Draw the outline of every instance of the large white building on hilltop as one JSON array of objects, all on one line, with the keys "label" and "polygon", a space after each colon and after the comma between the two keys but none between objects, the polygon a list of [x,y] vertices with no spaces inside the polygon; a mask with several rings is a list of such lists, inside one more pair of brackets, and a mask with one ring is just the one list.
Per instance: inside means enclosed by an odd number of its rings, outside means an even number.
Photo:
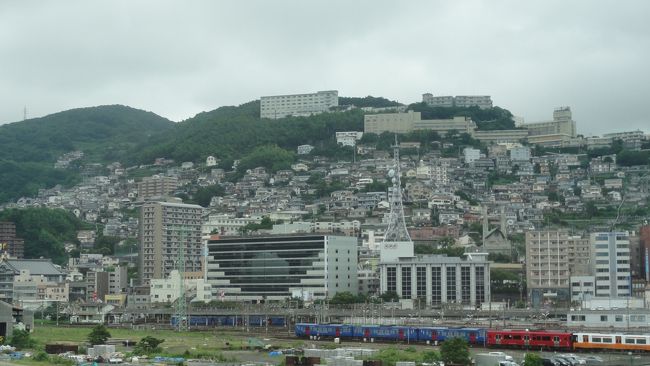
[{"label": "large white building on hilltop", "polygon": [[528,129],[528,142],[532,144],[538,144],[548,146],[560,146],[566,144],[577,136],[576,129],[576,122],[572,118],[572,113],[570,107],[559,107],[554,110],[553,115],[553,121],[548,121],[522,124],[521,127]]},{"label": "large white building on hilltop", "polygon": [[283,118],[287,116],[308,116],[329,111],[331,107],[338,107],[338,91],[334,90],[328,91],[319,91],[315,93],[307,94],[282,95],[272,96],[262,96],[260,103],[260,118],[276,119]]},{"label": "large white building on hilltop", "polygon": [[469,107],[476,106],[482,109],[488,109],[493,107],[493,103],[490,96],[479,95],[469,96],[435,96],[430,93],[425,93],[422,97],[423,102],[434,107]]}]

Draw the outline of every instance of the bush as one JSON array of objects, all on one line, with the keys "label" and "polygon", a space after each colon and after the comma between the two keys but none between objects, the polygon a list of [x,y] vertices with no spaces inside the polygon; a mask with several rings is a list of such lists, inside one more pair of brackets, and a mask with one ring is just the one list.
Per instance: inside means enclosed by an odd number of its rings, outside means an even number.
[{"label": "bush", "polygon": [[42,362],[47,361],[49,360],[49,356],[46,352],[42,351],[39,351],[33,355],[32,359],[36,361]]},{"label": "bush", "polygon": [[93,328],[91,332],[88,336],[88,340],[90,344],[94,346],[94,345],[105,344],[108,339],[112,336],[107,329],[104,324],[99,324]]},{"label": "bush", "polygon": [[136,345],[134,349],[134,353],[140,355],[147,355],[152,353],[161,352],[160,344],[164,342],[164,339],[158,339],[150,336],[146,336],[139,341]]},{"label": "bush", "polygon": [[35,341],[30,338],[29,332],[25,330],[15,329],[12,335],[9,339],[8,343],[18,349],[33,348],[35,345]]}]

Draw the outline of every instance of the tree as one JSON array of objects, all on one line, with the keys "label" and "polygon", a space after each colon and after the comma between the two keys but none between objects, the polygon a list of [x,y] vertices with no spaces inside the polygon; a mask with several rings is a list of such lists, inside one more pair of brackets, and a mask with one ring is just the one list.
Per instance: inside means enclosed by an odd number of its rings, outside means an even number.
[{"label": "tree", "polygon": [[543,366],[543,362],[541,357],[538,354],[534,353],[526,353],[523,365],[526,366]]},{"label": "tree", "polygon": [[445,364],[470,365],[471,363],[469,351],[469,345],[465,340],[461,338],[456,337],[447,340],[443,342],[440,348],[441,358]]},{"label": "tree", "polygon": [[345,291],[343,292],[338,292],[334,295],[330,301],[331,304],[352,304],[357,302],[357,297],[350,292]]},{"label": "tree", "polygon": [[140,340],[136,345],[134,349],[134,353],[138,355],[147,355],[153,353],[160,352],[161,348],[160,349],[159,345],[164,342],[164,339],[158,339],[150,336],[146,336]]},{"label": "tree", "polygon": [[399,296],[396,292],[392,291],[388,291],[386,292],[385,292],[379,296],[384,302],[395,302],[399,301]]},{"label": "tree", "polygon": [[15,329],[12,334],[7,343],[19,349],[32,348],[35,346],[35,340],[31,339],[28,331],[19,329]]},{"label": "tree", "polygon": [[104,324],[99,324],[95,326],[89,334],[87,339],[90,344],[94,346],[94,345],[105,344],[107,340],[112,336]]}]

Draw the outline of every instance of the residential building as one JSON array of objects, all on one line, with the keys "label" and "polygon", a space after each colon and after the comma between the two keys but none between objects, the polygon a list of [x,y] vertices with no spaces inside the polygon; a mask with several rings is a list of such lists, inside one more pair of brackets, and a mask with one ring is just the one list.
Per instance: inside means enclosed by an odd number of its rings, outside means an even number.
[{"label": "residential building", "polygon": [[[63,272],[48,259],[5,259],[0,264],[0,300],[10,303],[14,303],[17,301],[38,299],[38,283],[44,283],[61,284],[65,282],[65,273]],[[15,280],[18,275],[19,277],[18,281]]]},{"label": "residential building", "polygon": [[526,282],[529,294],[528,298],[535,308],[545,303],[555,301],[568,302],[570,298],[569,289],[569,280],[571,273],[569,266],[569,233],[564,231],[528,231],[526,235]]},{"label": "residential building", "polygon": [[212,285],[213,296],[232,301],[248,301],[252,302],[281,301],[294,296],[316,300],[330,298],[339,292],[358,293],[357,258],[357,238],[351,237],[320,235],[297,235],[295,236],[281,236],[234,238],[224,238],[208,241],[207,281]]},{"label": "residential building", "polygon": [[198,272],[202,270],[202,266],[201,217],[203,209],[201,206],[181,203],[179,199],[171,199],[167,202],[147,202],[141,206],[139,237],[140,241],[139,266],[139,279],[141,284],[149,284],[150,279],[159,279],[168,277],[172,270],[177,268],[180,251],[183,247],[185,262],[185,272]]},{"label": "residential building", "polygon": [[466,255],[462,258],[439,255],[416,257],[403,257],[388,261],[379,262],[380,276],[380,293],[395,292],[403,299],[418,299],[428,306],[437,306],[447,303],[460,303],[468,305],[477,306],[490,300],[490,264],[487,260],[487,253],[472,253]]},{"label": "residential building", "polygon": [[[150,285],[150,303],[173,303],[177,300],[180,293],[181,277],[177,270],[173,270],[170,274],[169,278],[163,279],[152,279]],[[200,302],[207,303],[212,301],[212,288],[210,284],[206,282],[204,278],[187,278],[187,275],[183,280],[184,289],[186,298],[192,302]]]},{"label": "residential building", "polygon": [[596,292],[595,296],[615,298],[620,297],[627,297],[631,295],[630,251],[629,232],[598,232],[590,234],[590,241],[593,248],[594,268],[594,274],[596,277]]},{"label": "residential building", "polygon": [[338,91],[333,90],[327,91],[319,91],[315,93],[305,94],[282,95],[270,96],[262,96],[260,102],[260,118],[276,119],[283,118],[287,116],[308,116],[329,111],[331,107],[338,107]]},{"label": "residential building", "polygon": [[14,222],[0,222],[0,252],[5,253],[10,257],[20,259],[24,258],[24,240],[16,236],[16,228]]},{"label": "residential building", "polygon": [[310,153],[314,148],[314,146],[306,144],[304,145],[299,145],[297,148],[297,154],[300,155],[305,155]]},{"label": "residential building", "polygon": [[467,147],[463,149],[463,157],[464,161],[466,164],[470,164],[477,160],[481,158],[481,153],[479,149],[471,148],[472,147]]},{"label": "residential building", "polygon": [[344,146],[355,146],[357,141],[361,139],[363,135],[363,132],[357,131],[342,131],[340,132],[336,132],[336,136],[337,144]]},{"label": "residential building", "polygon": [[510,150],[510,159],[513,161],[530,161],[531,157],[531,151],[530,147],[526,146],[521,146],[519,147],[515,147],[511,149]]},{"label": "residential building", "polygon": [[138,199],[141,201],[155,197],[161,197],[166,196],[172,193],[177,189],[179,185],[177,177],[156,175],[149,177],[144,177],[141,182],[138,183]]},{"label": "residential building", "polygon": [[249,224],[258,224],[262,221],[260,217],[253,218],[249,217],[237,218],[233,215],[221,214],[211,214],[202,226],[202,236],[208,236],[214,234],[224,236],[236,236],[241,234],[244,227]]}]

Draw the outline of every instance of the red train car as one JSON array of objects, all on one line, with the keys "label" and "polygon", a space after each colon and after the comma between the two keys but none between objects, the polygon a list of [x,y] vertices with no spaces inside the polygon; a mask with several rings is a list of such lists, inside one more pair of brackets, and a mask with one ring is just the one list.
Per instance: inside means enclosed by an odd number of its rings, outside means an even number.
[{"label": "red train car", "polygon": [[540,348],[555,350],[571,350],[573,341],[571,333],[555,331],[503,330],[487,330],[487,346],[490,347],[542,349]]}]

